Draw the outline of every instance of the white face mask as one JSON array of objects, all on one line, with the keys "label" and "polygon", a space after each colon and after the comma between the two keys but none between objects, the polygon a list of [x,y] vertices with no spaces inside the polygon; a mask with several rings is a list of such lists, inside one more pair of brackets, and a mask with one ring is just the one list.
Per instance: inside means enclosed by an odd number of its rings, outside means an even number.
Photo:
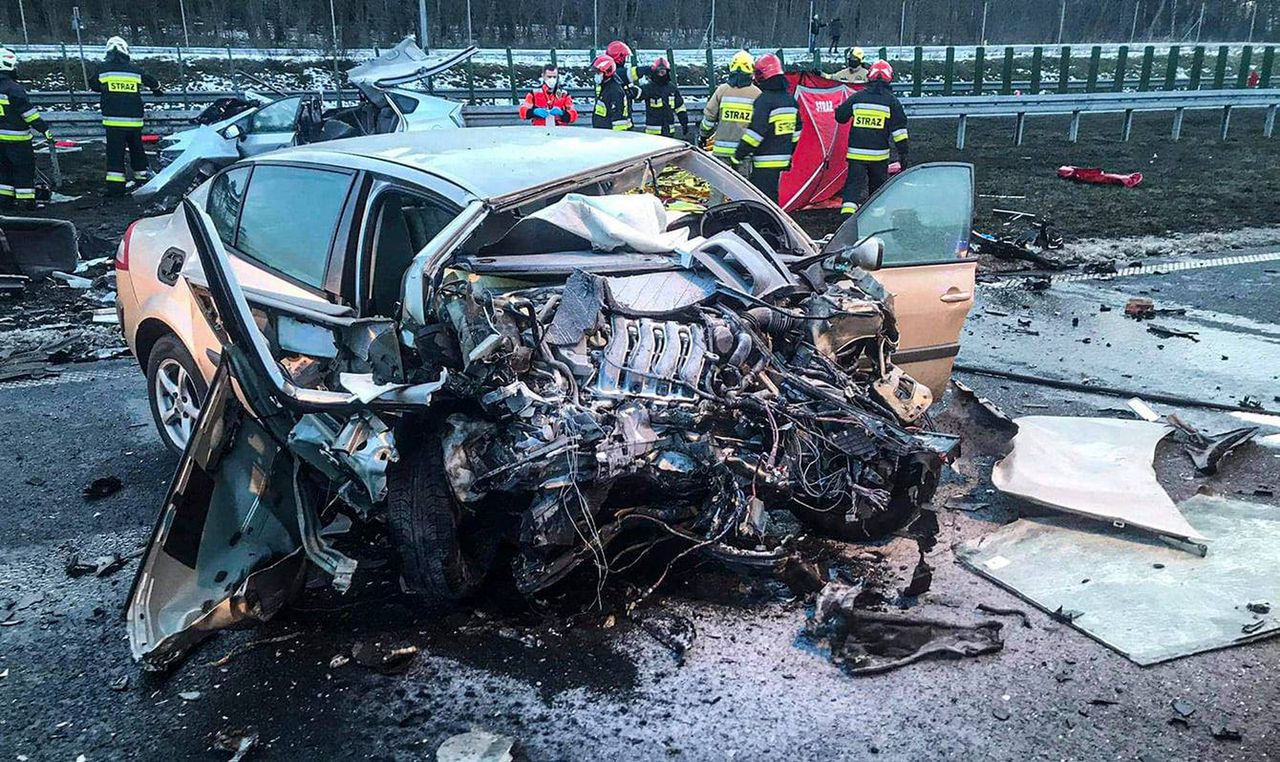
[{"label": "white face mask", "polygon": [[600,73],[596,73],[594,76],[594,80],[596,84],[601,84],[604,80],[604,75]]},{"label": "white face mask", "polygon": [[552,76],[548,76],[543,78],[543,82],[545,86],[549,89],[555,89],[557,85],[558,81],[558,77]]}]

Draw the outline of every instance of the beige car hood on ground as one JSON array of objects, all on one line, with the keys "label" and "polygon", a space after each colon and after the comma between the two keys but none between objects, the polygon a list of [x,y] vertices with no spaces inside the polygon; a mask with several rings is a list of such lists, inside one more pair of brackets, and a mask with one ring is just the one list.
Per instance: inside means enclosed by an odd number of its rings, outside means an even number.
[{"label": "beige car hood on ground", "polygon": [[1122,419],[1032,416],[1015,419],[1019,433],[1012,439],[1013,450],[993,468],[993,484],[1000,490],[1046,506],[1154,532],[1179,539],[1205,539],[1183,516],[1157,480],[1152,464],[1157,443],[1172,430],[1164,424]]}]

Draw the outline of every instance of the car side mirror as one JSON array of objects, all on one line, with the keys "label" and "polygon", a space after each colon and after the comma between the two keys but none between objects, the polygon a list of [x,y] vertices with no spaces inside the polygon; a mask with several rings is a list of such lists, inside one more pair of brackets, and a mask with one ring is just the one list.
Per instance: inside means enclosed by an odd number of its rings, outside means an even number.
[{"label": "car side mirror", "polygon": [[865,271],[872,271],[880,269],[883,265],[885,244],[883,239],[878,236],[871,236],[858,245],[841,255],[845,260]]},{"label": "car side mirror", "polygon": [[237,124],[232,124],[224,128],[222,133],[225,138],[235,140],[241,140],[245,135],[244,130]]}]

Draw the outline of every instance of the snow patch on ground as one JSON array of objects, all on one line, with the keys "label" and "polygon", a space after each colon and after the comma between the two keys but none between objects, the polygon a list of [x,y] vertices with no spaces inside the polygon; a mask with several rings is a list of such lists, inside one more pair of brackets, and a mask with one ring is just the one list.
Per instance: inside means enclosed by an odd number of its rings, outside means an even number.
[{"label": "snow patch on ground", "polygon": [[1167,236],[1138,236],[1115,238],[1089,238],[1067,243],[1061,253],[1065,258],[1090,261],[1121,260],[1158,256],[1201,257],[1215,257],[1238,250],[1261,248],[1274,248],[1280,246],[1280,226],[1259,226],[1233,230],[1174,234]]}]

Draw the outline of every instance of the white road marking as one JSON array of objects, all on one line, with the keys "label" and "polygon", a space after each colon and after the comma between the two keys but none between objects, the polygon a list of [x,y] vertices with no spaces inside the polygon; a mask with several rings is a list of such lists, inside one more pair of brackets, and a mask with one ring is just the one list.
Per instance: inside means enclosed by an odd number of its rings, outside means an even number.
[{"label": "white road marking", "polygon": [[[1055,284],[1087,281],[1110,280],[1124,277],[1157,275],[1205,268],[1235,266],[1275,261],[1280,261],[1280,251],[1256,254],[1232,256],[1198,260],[1189,260],[1160,264],[1150,264],[1140,267],[1128,267],[1120,269],[1114,273],[1080,273],[1062,274],[1049,276],[1050,281]],[[1043,276],[1015,276],[992,282],[980,283],[980,288],[1001,289],[1024,287],[1028,280],[1038,279]]]},{"label": "white road marking", "polygon": [[101,380],[108,380],[136,376],[141,377],[141,372],[138,368],[127,366],[100,370],[76,370],[66,371],[42,378],[32,379],[18,379],[0,382],[0,390],[31,388],[69,383],[74,383]]}]

